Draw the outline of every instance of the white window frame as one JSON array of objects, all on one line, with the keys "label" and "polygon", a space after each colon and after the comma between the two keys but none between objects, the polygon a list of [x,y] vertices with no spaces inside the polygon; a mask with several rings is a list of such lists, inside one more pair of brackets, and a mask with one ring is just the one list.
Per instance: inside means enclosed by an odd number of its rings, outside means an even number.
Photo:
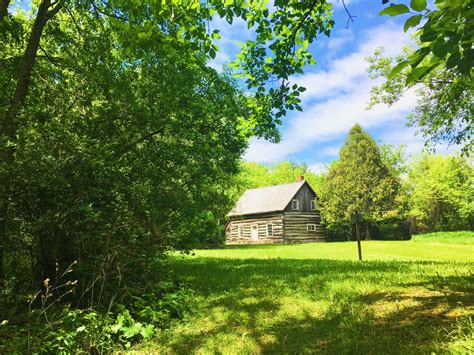
[{"label": "white window frame", "polygon": [[[294,211],[298,211],[299,209],[299,201],[297,199],[293,199],[291,202],[291,209]],[[295,205],[295,201],[296,203],[296,208]]]},{"label": "white window frame", "polygon": [[236,227],[238,227],[238,237],[241,238],[244,236],[244,224],[240,224]]},{"label": "white window frame", "polygon": [[[267,223],[266,226],[266,236],[268,237],[273,236],[273,223]],[[271,232],[270,234],[269,230],[269,226],[270,226]]]},{"label": "white window frame", "polygon": [[315,200],[311,200],[311,210],[314,211],[317,209],[316,206],[316,202]]},{"label": "white window frame", "polygon": [[312,231],[310,232],[316,231],[316,224],[307,224],[307,231]]}]

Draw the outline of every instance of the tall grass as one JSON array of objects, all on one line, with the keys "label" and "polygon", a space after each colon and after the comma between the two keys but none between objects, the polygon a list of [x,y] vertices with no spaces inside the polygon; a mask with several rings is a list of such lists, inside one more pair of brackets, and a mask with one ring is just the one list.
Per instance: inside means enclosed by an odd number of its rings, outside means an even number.
[{"label": "tall grass", "polygon": [[423,243],[431,242],[435,242],[449,244],[455,244],[474,245],[474,231],[459,231],[457,232],[439,232],[416,235],[415,234],[412,238],[413,241],[418,242],[425,242]]}]

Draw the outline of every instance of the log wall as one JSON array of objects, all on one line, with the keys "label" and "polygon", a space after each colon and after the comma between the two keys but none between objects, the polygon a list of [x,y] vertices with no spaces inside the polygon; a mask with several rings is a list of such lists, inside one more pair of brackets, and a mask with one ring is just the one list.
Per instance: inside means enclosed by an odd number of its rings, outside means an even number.
[{"label": "log wall", "polygon": [[[324,228],[320,223],[320,215],[318,211],[310,213],[292,212],[284,212],[284,227],[285,243],[296,243],[317,242],[321,242],[325,241],[325,232]],[[316,224],[316,231],[307,231],[307,224]]]},{"label": "log wall", "polygon": [[[239,217],[233,217],[229,223],[226,240],[226,244],[277,244],[284,243],[283,220],[283,215],[280,213],[276,214],[266,214],[249,216]],[[258,226],[258,240],[254,242],[251,238],[251,227],[254,223]],[[270,222],[273,226],[273,236],[267,236],[267,226]],[[238,232],[238,226],[243,224],[243,236],[239,237]]]},{"label": "log wall", "polygon": [[[324,228],[320,223],[320,217],[319,212],[306,213],[296,212],[285,212],[285,213],[257,215],[251,216],[234,217],[229,223],[226,240],[226,244],[270,244],[318,242],[325,242],[325,232]],[[258,226],[258,240],[254,241],[251,237],[251,226],[255,224]],[[273,226],[273,236],[267,236],[267,226],[270,222]],[[307,231],[307,224],[316,224],[316,231]],[[243,236],[239,237],[238,230],[239,225],[243,225]]]}]

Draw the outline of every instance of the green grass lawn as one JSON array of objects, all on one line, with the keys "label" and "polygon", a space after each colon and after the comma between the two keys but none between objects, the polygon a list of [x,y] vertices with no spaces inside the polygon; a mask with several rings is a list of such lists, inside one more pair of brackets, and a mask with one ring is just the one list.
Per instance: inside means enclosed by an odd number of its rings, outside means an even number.
[{"label": "green grass lawn", "polygon": [[192,311],[184,320],[161,332],[156,340],[141,345],[138,350],[174,353],[319,353],[395,353],[466,352],[473,351],[474,275],[474,233],[454,234],[420,235],[409,241],[368,241],[362,243],[364,262],[357,262],[357,250],[355,242],[292,245],[231,247],[217,250],[197,250],[194,256],[174,256],[169,265],[170,271],[183,278],[195,291],[195,301]]}]

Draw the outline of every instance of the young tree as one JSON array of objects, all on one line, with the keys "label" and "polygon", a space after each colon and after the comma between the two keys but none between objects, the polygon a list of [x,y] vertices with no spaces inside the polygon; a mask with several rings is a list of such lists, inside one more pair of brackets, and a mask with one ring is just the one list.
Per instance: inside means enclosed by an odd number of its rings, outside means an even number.
[{"label": "young tree", "polygon": [[412,219],[415,230],[419,232],[470,229],[474,229],[474,188],[472,184],[472,179],[474,175],[474,168],[464,157],[456,156],[429,155],[425,154],[413,162],[409,172],[410,200],[410,209],[409,214]]},{"label": "young tree", "polygon": [[322,216],[327,224],[335,224],[349,220],[351,214],[357,212],[362,213],[366,222],[366,231],[369,231],[368,222],[379,222],[385,219],[400,216],[403,212],[403,206],[400,202],[401,194],[401,184],[394,171],[383,161],[379,147],[369,134],[362,129],[360,125],[356,124],[350,130],[347,138],[340,150],[340,159],[331,164],[327,173],[321,195]]}]

